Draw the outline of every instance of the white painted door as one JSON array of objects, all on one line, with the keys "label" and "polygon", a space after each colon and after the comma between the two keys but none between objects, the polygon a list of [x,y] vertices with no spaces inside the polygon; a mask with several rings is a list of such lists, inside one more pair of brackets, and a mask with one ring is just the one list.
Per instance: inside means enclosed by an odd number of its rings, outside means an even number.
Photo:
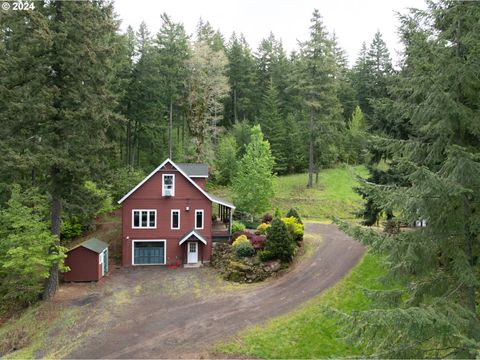
[{"label": "white painted door", "polygon": [[198,261],[198,246],[197,242],[188,242],[188,258],[187,262],[190,264],[199,262]]}]

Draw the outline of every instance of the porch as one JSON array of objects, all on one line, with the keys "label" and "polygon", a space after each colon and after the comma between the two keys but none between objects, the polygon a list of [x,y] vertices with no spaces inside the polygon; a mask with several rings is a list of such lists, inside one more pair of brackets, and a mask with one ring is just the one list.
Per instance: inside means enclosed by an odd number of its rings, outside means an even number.
[{"label": "porch", "polygon": [[212,240],[216,242],[220,241],[226,241],[230,240],[232,233],[232,219],[234,206],[223,201],[221,202],[215,202],[211,205],[213,206],[212,213]]}]

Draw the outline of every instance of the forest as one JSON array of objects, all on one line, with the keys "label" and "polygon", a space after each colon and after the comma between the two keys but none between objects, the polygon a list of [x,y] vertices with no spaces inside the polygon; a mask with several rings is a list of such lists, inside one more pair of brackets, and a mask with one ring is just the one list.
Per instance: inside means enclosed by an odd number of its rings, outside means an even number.
[{"label": "forest", "polygon": [[[367,43],[363,43],[355,63],[351,66],[337,36],[327,29],[318,10],[312,12],[308,38],[299,40],[297,49],[288,54],[272,32],[253,50],[241,33],[223,34],[206,20],[200,18],[194,35],[189,37],[180,19],[173,19],[165,13],[160,16],[160,30],[153,35],[143,22],[139,28],[122,32],[112,2],[101,0],[85,1],[37,1],[33,11],[0,11],[0,280],[1,312],[50,298],[56,291],[68,241],[95,226],[95,217],[114,209],[119,198],[168,157],[177,162],[203,162],[209,164],[212,185],[233,186],[248,167],[244,156],[247,146],[260,129],[271,150],[272,165],[265,176],[305,173],[305,187],[312,187],[322,169],[336,166],[364,164],[370,174],[356,190],[366,201],[355,225],[336,220],[345,229],[377,251],[387,252],[392,277],[408,274],[411,284],[405,289],[376,295],[385,299],[385,308],[363,312],[348,320],[356,324],[352,333],[385,356],[426,357],[476,357],[480,348],[479,292],[480,210],[480,3],[475,1],[429,0],[427,10],[412,10],[400,15],[398,32],[404,49],[395,65],[380,31]],[[399,232],[399,227],[424,219],[429,226],[415,231]],[[382,235],[365,227],[377,224],[380,219],[388,220],[390,231]],[[251,211],[257,216],[269,206]],[[237,210],[249,211],[248,203]]]}]

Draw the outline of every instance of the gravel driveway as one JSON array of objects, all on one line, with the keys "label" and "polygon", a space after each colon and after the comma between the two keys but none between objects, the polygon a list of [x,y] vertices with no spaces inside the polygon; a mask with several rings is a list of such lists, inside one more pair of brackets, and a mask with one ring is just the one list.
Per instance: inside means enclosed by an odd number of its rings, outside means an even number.
[{"label": "gravel driveway", "polygon": [[[213,277],[215,273],[210,269],[184,269],[174,270],[158,267],[117,270],[98,293],[89,295],[91,300],[82,305],[94,309],[97,316],[89,318],[88,328],[92,331],[68,357],[73,358],[197,358],[206,355],[214,343],[231,338],[234,334],[250,325],[259,323],[290,311],[334,284],[347,274],[362,256],[365,248],[337,229],[335,225],[308,223],[305,227],[307,234],[316,234],[322,237],[322,243],[290,272],[279,278],[257,285],[246,285],[235,287]],[[203,275],[211,280],[204,282]]]}]

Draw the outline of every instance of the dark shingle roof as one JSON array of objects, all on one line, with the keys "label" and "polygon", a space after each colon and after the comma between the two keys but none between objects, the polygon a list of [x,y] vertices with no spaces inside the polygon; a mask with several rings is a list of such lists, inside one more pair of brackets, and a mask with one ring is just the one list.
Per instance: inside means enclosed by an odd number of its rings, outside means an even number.
[{"label": "dark shingle roof", "polygon": [[190,177],[208,177],[208,165],[206,164],[184,163],[177,163],[176,165],[180,167],[182,171]]},{"label": "dark shingle roof", "polygon": [[108,244],[102,241],[95,238],[91,238],[91,239],[85,241],[67,251],[68,252],[77,248],[81,246],[100,254],[101,253],[107,248],[108,248]]}]

